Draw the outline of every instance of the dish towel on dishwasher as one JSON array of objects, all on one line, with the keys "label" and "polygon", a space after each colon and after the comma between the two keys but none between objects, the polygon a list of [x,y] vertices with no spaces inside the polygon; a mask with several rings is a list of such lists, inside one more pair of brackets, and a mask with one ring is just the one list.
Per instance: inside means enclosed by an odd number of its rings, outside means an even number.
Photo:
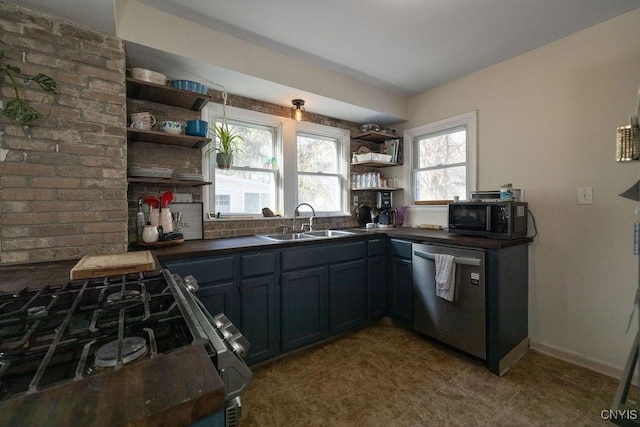
[{"label": "dish towel on dishwasher", "polygon": [[443,254],[435,254],[435,270],[436,292],[437,296],[449,301],[453,301],[455,293],[455,269],[454,256]]}]

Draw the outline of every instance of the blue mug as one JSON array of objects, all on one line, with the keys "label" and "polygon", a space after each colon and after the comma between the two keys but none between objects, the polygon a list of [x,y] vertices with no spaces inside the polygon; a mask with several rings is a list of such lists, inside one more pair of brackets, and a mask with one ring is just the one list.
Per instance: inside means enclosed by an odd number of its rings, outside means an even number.
[{"label": "blue mug", "polygon": [[203,137],[207,136],[208,128],[208,122],[203,120],[188,120],[186,123],[186,128],[185,132],[187,135]]}]

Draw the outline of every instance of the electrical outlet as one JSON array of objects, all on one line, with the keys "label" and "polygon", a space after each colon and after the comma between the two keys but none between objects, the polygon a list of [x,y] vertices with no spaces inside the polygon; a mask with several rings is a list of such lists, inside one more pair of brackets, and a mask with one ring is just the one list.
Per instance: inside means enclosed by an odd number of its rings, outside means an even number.
[{"label": "electrical outlet", "polygon": [[588,205],[593,204],[593,188],[591,187],[578,187],[577,190],[577,201],[578,205]]},{"label": "electrical outlet", "polygon": [[358,206],[358,196],[353,196],[353,204],[354,206]]}]

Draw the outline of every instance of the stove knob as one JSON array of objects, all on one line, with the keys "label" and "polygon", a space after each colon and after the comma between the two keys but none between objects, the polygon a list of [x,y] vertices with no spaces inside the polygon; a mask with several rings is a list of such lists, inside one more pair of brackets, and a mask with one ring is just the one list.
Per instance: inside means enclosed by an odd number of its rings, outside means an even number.
[{"label": "stove knob", "polygon": [[184,279],[185,285],[190,292],[195,294],[199,289],[199,284],[198,284],[196,279],[191,275],[184,277]]}]

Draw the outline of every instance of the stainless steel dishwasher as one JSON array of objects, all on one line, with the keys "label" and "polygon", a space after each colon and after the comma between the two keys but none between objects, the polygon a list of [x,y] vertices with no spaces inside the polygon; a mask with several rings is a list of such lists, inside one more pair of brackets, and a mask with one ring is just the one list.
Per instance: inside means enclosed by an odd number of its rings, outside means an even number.
[{"label": "stainless steel dishwasher", "polygon": [[[485,264],[485,252],[480,250],[471,250],[437,245],[414,243],[412,247],[413,281],[414,329],[424,334],[486,361]],[[455,274],[455,292],[453,301],[448,301],[436,295],[435,272],[435,254],[453,255],[456,269]]]}]

